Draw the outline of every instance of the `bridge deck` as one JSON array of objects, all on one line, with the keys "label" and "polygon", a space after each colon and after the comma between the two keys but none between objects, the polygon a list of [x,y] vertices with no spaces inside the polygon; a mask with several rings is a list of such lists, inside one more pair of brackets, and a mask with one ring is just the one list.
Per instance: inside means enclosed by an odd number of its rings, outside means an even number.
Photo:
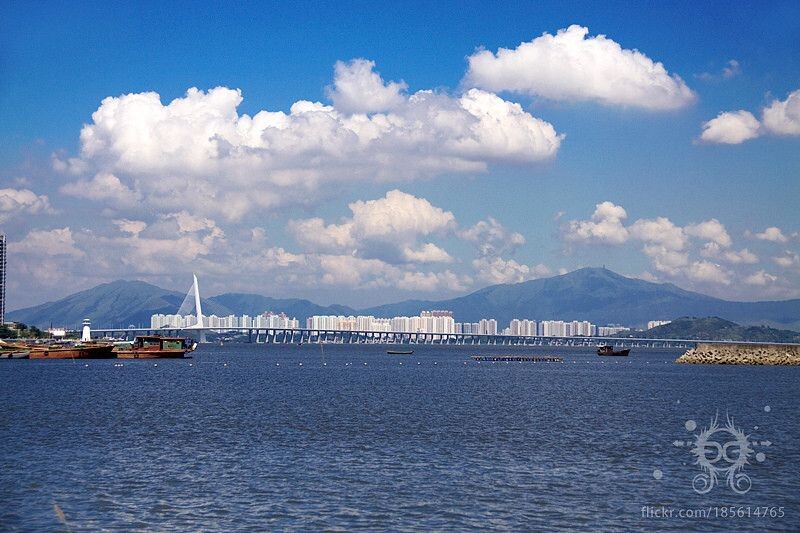
[{"label": "bridge deck", "polygon": [[[593,347],[606,344],[619,347],[689,348],[698,343],[723,344],[772,344],[781,345],[782,343],[742,342],[719,340],[691,339],[654,339],[631,337],[586,337],[582,336],[560,337],[442,333],[330,330],[318,330],[302,328],[265,328],[243,327],[233,328],[192,327],[188,328],[94,328],[92,334],[96,337],[112,337],[129,339],[134,336],[147,334],[182,335],[190,336],[196,333],[202,338],[206,332],[227,335],[247,336],[248,342],[288,344],[315,343],[344,344],[421,344],[464,345],[547,346],[580,346]],[[790,347],[797,344],[783,343]]]}]

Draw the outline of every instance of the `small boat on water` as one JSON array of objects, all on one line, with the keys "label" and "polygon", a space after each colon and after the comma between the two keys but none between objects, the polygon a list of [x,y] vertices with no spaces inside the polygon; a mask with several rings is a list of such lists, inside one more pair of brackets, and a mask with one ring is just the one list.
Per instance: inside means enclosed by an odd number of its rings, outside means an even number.
[{"label": "small boat on water", "polygon": [[604,345],[599,347],[597,351],[597,355],[602,356],[628,356],[630,352],[630,349],[614,350],[612,346],[608,345]]},{"label": "small boat on water", "polygon": [[387,350],[387,354],[392,355],[410,355],[414,353],[414,351],[412,350]]},{"label": "small boat on water", "polygon": [[116,357],[126,359],[145,358],[149,359],[154,358],[184,358],[188,352],[192,351],[196,348],[196,344],[192,339],[180,337],[165,337],[158,335],[151,335],[147,336],[138,336],[130,343],[126,343],[118,345],[114,348]]}]

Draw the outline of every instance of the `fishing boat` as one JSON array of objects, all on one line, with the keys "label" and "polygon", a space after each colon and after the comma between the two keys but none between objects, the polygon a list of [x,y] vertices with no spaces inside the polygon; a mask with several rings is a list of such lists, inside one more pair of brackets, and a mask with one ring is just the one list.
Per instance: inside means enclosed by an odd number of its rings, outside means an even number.
[{"label": "fishing boat", "polygon": [[118,345],[114,348],[116,357],[126,359],[147,358],[145,359],[160,358],[184,358],[188,352],[192,351],[196,348],[196,344],[192,339],[180,337],[166,337],[158,335],[150,335],[146,336],[138,336],[130,343],[126,343]]},{"label": "fishing boat", "polygon": [[630,349],[614,350],[612,346],[608,345],[604,345],[599,347],[597,351],[597,355],[602,356],[628,356],[630,352]]},{"label": "fishing boat", "polygon": [[414,353],[414,351],[412,350],[387,350],[387,354],[392,355],[410,355]]},{"label": "fishing boat", "polygon": [[41,345],[30,345],[25,349],[29,349],[29,359],[101,359],[114,358],[113,348],[113,344],[97,343],[81,343],[72,345],[51,344]]}]

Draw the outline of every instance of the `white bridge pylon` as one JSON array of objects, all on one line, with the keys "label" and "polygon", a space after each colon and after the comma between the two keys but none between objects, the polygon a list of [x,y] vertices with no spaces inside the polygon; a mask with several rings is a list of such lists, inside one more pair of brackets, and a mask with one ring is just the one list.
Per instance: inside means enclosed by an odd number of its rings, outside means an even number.
[{"label": "white bridge pylon", "polygon": [[197,320],[196,324],[192,325],[187,329],[198,329],[204,327],[203,321],[204,317],[202,312],[200,295],[199,290],[199,285],[198,280],[196,274],[193,273],[193,284],[191,289],[190,287],[190,293],[193,292],[194,297]]},{"label": "white bridge pylon", "polygon": [[[177,313],[178,315],[185,316],[189,314],[195,314],[197,318],[196,323],[185,329],[200,329],[204,328],[204,317],[202,311],[198,280],[197,275],[193,273],[193,284],[189,289]],[[205,331],[201,331],[201,342],[205,342]]]}]

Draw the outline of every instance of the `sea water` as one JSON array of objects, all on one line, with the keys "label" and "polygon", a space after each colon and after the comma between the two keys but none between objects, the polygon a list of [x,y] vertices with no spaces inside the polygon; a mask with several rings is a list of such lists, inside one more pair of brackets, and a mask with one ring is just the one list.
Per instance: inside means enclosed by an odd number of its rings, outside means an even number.
[{"label": "sea water", "polygon": [[[280,345],[230,344],[223,346],[203,345],[186,360],[0,361],[0,530],[96,529],[197,530],[369,528],[409,530],[490,528],[535,529],[787,530],[800,528],[800,415],[800,367],[677,366],[673,361],[682,351],[634,349],[629,357],[597,357],[593,349],[449,346],[412,346],[414,355],[388,355],[381,345]],[[473,354],[558,355],[564,363],[478,363],[469,358]]]}]

